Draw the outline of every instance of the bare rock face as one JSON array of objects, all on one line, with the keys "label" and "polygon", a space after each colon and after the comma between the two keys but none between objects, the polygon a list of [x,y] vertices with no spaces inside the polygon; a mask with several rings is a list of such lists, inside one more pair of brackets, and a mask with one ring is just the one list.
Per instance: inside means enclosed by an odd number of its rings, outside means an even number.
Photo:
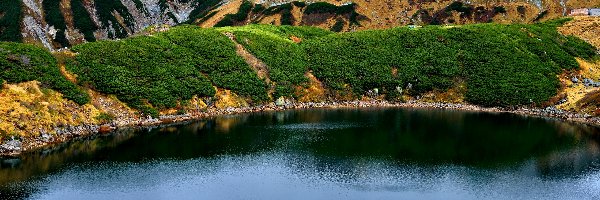
[{"label": "bare rock face", "polygon": [[[83,31],[78,29],[77,22],[84,19],[77,18],[74,14],[76,12],[88,15],[91,21],[90,26],[94,26],[93,37],[97,40],[121,38],[139,33],[151,25],[175,25],[188,20],[190,13],[194,10],[198,3],[193,0],[80,0],[60,0],[60,5],[61,13],[67,29],[63,32],[70,45],[73,45],[85,42]],[[47,23],[45,9],[43,5],[43,0],[23,0],[22,33],[24,42],[40,44],[50,50],[56,50],[62,46],[54,43],[58,31],[56,27],[52,26]],[[74,1],[78,5],[83,5],[83,8],[74,6]]]},{"label": "bare rock face", "polygon": [[42,0],[23,0],[24,7],[23,8],[23,17],[22,34],[25,42],[36,43],[41,43],[45,47],[49,49],[53,49],[52,41],[56,33],[53,27],[49,27],[45,22],[43,17],[42,4]]},{"label": "bare rock face", "polygon": [[[176,25],[188,21],[192,21],[204,27],[210,27],[222,19],[227,14],[236,13],[242,0],[221,0],[217,2],[198,0],[18,0],[22,1],[21,30],[24,42],[39,44],[49,49],[54,50],[92,40],[117,39],[137,34],[154,25]],[[325,2],[338,6],[354,3],[359,22],[354,26],[350,26],[350,19],[339,21],[344,23],[343,31],[386,28],[410,24],[431,24],[435,23],[450,24],[479,23],[492,21],[502,23],[525,23],[554,18],[567,15],[574,9],[598,7],[600,0],[458,0],[406,0],[402,1],[382,0],[354,0],[348,1],[330,0],[304,1],[308,4],[316,2]],[[331,29],[341,16],[329,16],[321,14],[303,16],[303,12],[307,6],[294,6],[290,11],[295,25],[310,25]],[[237,24],[259,23],[280,24],[281,13],[267,14],[260,11],[252,11],[248,20]],[[265,8],[280,6],[298,0],[248,0]],[[44,7],[45,1],[54,1],[59,5],[60,13],[47,13],[48,9]],[[50,15],[65,23],[60,28],[53,26],[52,21],[46,18]],[[448,6],[461,1],[465,6],[450,12]],[[471,9],[463,14],[464,9]],[[309,23],[315,20],[319,23]],[[473,15],[468,17],[465,13]],[[481,13],[486,14],[482,18]]]}]

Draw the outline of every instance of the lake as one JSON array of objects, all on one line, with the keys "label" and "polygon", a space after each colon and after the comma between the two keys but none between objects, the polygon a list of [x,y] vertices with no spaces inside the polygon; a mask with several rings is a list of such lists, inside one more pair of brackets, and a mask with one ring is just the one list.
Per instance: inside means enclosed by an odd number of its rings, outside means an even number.
[{"label": "lake", "polygon": [[106,135],[90,137],[50,148],[24,154],[16,158],[0,158],[0,199],[600,199],[600,129],[556,120],[502,113],[489,113],[424,109],[386,108],[368,108],[364,109],[313,109],[221,116],[190,123],[142,130],[125,130]]}]

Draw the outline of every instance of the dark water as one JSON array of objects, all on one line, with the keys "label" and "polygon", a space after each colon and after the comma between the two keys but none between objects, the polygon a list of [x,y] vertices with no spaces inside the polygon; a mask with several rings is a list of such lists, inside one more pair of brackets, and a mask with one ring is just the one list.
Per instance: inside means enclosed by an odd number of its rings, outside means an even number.
[{"label": "dark water", "polygon": [[0,159],[0,198],[57,199],[600,199],[600,130],[590,127],[537,118],[522,117],[514,115],[432,110],[382,109],[341,109],[337,110],[306,110],[226,116],[184,125],[140,131],[128,131],[88,139],[11,159]]}]

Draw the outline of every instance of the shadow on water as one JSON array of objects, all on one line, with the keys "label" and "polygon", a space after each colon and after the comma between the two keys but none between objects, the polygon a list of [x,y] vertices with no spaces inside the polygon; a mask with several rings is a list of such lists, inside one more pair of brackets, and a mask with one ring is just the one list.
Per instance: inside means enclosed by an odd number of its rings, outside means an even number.
[{"label": "shadow on water", "polygon": [[433,167],[447,164],[493,170],[520,166],[531,161],[537,176],[555,178],[576,176],[591,168],[598,169],[600,132],[598,128],[561,122],[555,120],[504,114],[435,110],[388,109],[322,109],[259,113],[218,117],[188,124],[141,131],[121,131],[110,135],[87,138],[49,149],[25,154],[15,158],[0,158],[0,195],[18,197],[26,197],[32,191],[21,190],[10,185],[54,173],[77,163],[109,161],[114,162],[143,162],[162,159],[179,160],[216,157],[222,155],[248,155],[264,152],[273,152],[306,158],[297,160],[294,165],[307,167],[318,171],[352,175],[366,160],[385,160],[400,165],[413,164]]}]

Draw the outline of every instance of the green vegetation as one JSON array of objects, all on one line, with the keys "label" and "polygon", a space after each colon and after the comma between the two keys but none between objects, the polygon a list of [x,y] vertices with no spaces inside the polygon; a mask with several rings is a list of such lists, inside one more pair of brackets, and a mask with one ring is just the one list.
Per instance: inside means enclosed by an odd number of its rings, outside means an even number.
[{"label": "green vegetation", "polygon": [[263,25],[250,25],[248,26],[222,29],[220,30],[233,32],[236,37],[237,42],[241,44],[253,54],[267,64],[271,80],[276,83],[274,97],[285,96],[291,97],[294,91],[294,87],[304,83],[308,80],[303,76],[307,71],[308,62],[306,64],[307,55],[300,45],[293,42],[290,37],[297,37],[303,39],[330,34],[324,30],[310,27],[277,26]]},{"label": "green vegetation", "polygon": [[115,119],[115,117],[114,115],[107,113],[103,112],[94,117],[100,124],[104,124],[109,123]]},{"label": "green vegetation", "polygon": [[113,10],[120,14],[123,18],[126,26],[130,27],[134,27],[134,20],[132,15],[128,11],[126,7],[120,1],[108,0],[95,0],[95,5],[97,13],[99,19],[102,23],[103,28],[109,28],[110,25],[115,32],[109,31],[109,38],[122,38],[127,37],[128,34],[124,27],[122,27],[117,19],[113,14]]},{"label": "green vegetation", "polygon": [[141,1],[142,0],[133,0],[134,4],[135,4],[136,8],[137,9],[142,12],[148,14],[146,9],[144,5]]},{"label": "green vegetation", "polygon": [[60,0],[46,0],[42,2],[42,4],[44,10],[46,22],[57,30],[54,40],[62,46],[60,47],[66,47],[70,46],[69,42],[66,38],[65,32],[66,28],[65,20],[60,9]]},{"label": "green vegetation", "polygon": [[21,1],[9,0],[0,0],[0,16],[0,41],[5,41],[20,42],[22,39],[20,28],[20,24],[22,15],[21,6]]},{"label": "green vegetation", "polygon": [[345,15],[349,15],[349,20],[351,24],[359,25],[358,19],[357,19],[359,15],[355,10],[355,8],[356,4],[352,3],[340,6],[337,6],[329,3],[323,2],[315,2],[317,3],[312,3],[307,5],[304,11],[305,16],[306,15],[315,14],[330,14]]},{"label": "green vegetation", "polygon": [[[217,6],[218,6],[221,1],[219,0],[195,0],[196,2],[196,8],[190,12],[189,19],[184,23],[186,23],[190,24],[199,19],[205,19],[211,10]],[[217,12],[213,12],[211,13],[215,13]]]},{"label": "green vegetation", "polygon": [[[74,58],[67,60],[67,68],[78,76],[78,84],[106,94],[112,94],[122,101],[146,114],[157,116],[160,109],[178,108],[193,96],[212,97],[215,93],[214,86],[230,90],[256,103],[272,100],[268,98],[269,87],[236,52],[235,44],[223,33],[233,33],[236,41],[265,63],[275,87],[274,99],[280,96],[294,97],[294,89],[299,86],[307,86],[306,72],[310,71],[334,94],[351,94],[358,98],[374,88],[391,99],[403,94],[418,96],[431,91],[442,92],[457,86],[466,86],[465,99],[471,103],[488,106],[539,105],[556,94],[558,85],[557,75],[565,70],[577,69],[579,65],[574,57],[593,59],[597,57],[595,48],[589,44],[572,36],[561,36],[555,29],[569,19],[564,19],[531,25],[517,24],[512,25],[482,24],[452,27],[436,26],[427,26],[420,28],[399,27],[393,29],[338,33],[311,27],[259,25],[203,29],[195,26],[179,26],[152,36],[141,36],[115,41],[105,41],[82,44],[72,47],[77,54]],[[69,99],[81,104],[88,102],[89,97],[60,74],[55,59],[47,51],[33,46],[8,43],[0,43],[0,65],[0,78],[12,83],[33,80],[38,80],[46,86],[60,91]]]},{"label": "green vegetation", "polygon": [[337,17],[336,22],[330,29],[331,31],[336,32],[341,32],[343,30],[344,26],[344,21],[340,18],[338,18]]},{"label": "green vegetation", "polygon": [[253,5],[250,1],[246,0],[240,5],[240,6],[237,13],[233,14],[229,14],[225,15],[223,19],[213,26],[217,27],[232,26],[237,22],[241,22],[247,19],[248,16],[253,7]]},{"label": "green vegetation", "polygon": [[500,6],[494,6],[493,9],[494,13],[507,13],[506,9],[504,8],[506,7]]},{"label": "green vegetation", "polygon": [[341,6],[337,6],[326,2],[317,2],[309,4],[308,5],[304,11],[305,14],[313,14],[326,13],[347,14],[353,12],[355,4],[350,4]]},{"label": "green vegetation", "polygon": [[[396,87],[406,88],[409,83],[413,87],[408,91],[415,96],[428,91],[437,90],[444,91],[460,80],[465,80],[467,84],[466,100],[474,104],[493,106],[523,105],[544,102],[556,93],[558,84],[557,75],[563,69],[573,69],[579,67],[573,56],[589,58],[595,55],[594,47],[576,38],[563,36],[556,32],[556,27],[565,20],[532,25],[511,25],[481,24],[450,28],[433,26],[412,30],[408,28],[398,28],[380,31],[366,31],[351,33],[333,34],[303,43],[310,58],[309,63],[316,76],[332,89],[341,90],[349,83],[356,95],[364,94],[367,89],[380,88],[385,93],[394,93]],[[393,69],[397,69],[397,75],[392,74]]]},{"label": "green vegetation", "polygon": [[212,29],[202,29],[190,26],[182,26],[154,36],[140,36],[118,41],[106,41],[76,45],[73,50],[79,53],[73,62],[69,64],[69,69],[79,75],[79,84],[90,87],[103,93],[116,95],[118,99],[143,112],[154,116],[158,115],[157,109],[171,108],[176,107],[181,101],[190,100],[195,94],[201,97],[214,96],[215,91],[212,85],[231,90],[239,94],[258,100],[266,100],[266,86],[248,66],[241,57],[236,55],[234,44],[224,35]]},{"label": "green vegetation", "polygon": [[167,0],[159,0],[158,5],[159,3],[160,12],[162,13],[166,12],[164,11],[170,7],[167,4]]},{"label": "green vegetation", "polygon": [[191,99],[193,95],[206,96],[213,96],[215,91],[207,78],[194,69],[190,55],[183,53],[187,50],[172,44],[164,38],[142,36],[127,39],[122,41],[106,41],[84,44],[76,46],[72,49],[80,53],[68,69],[78,74],[80,84],[90,87],[100,92],[108,94],[115,94],[122,101],[143,112],[155,116],[159,115],[156,108],[169,108],[176,107],[179,100]]},{"label": "green vegetation", "polygon": [[229,89],[243,96],[249,97],[256,101],[262,101],[267,99],[266,91],[267,86],[247,64],[241,57],[236,54],[234,43],[224,35],[214,29],[203,29],[193,26],[183,26],[164,33],[158,36],[167,38],[173,43],[187,49],[188,53],[194,58],[193,63],[197,69],[206,74],[211,80],[215,86],[222,88]]},{"label": "green vegetation", "polygon": [[293,25],[294,20],[293,16],[291,12],[292,8],[290,3],[289,9],[283,9],[281,14],[281,18],[280,19],[281,25]]},{"label": "green vegetation", "polygon": [[297,1],[293,1],[292,4],[297,7],[301,7],[302,8],[306,6],[306,3],[305,2]]},{"label": "green vegetation", "polygon": [[94,35],[94,33],[98,28],[90,16],[90,15],[85,8],[83,2],[83,0],[71,0],[71,5],[73,14],[74,26],[82,32],[86,41],[91,42],[96,41],[96,39]]},{"label": "green vegetation", "polygon": [[90,98],[85,92],[69,81],[62,75],[55,59],[47,50],[27,44],[11,43],[0,42],[0,84],[6,81],[9,83],[17,83],[36,80],[42,83],[43,87],[54,89],[62,93],[66,99],[72,100],[79,104],[84,104],[89,102]]}]

